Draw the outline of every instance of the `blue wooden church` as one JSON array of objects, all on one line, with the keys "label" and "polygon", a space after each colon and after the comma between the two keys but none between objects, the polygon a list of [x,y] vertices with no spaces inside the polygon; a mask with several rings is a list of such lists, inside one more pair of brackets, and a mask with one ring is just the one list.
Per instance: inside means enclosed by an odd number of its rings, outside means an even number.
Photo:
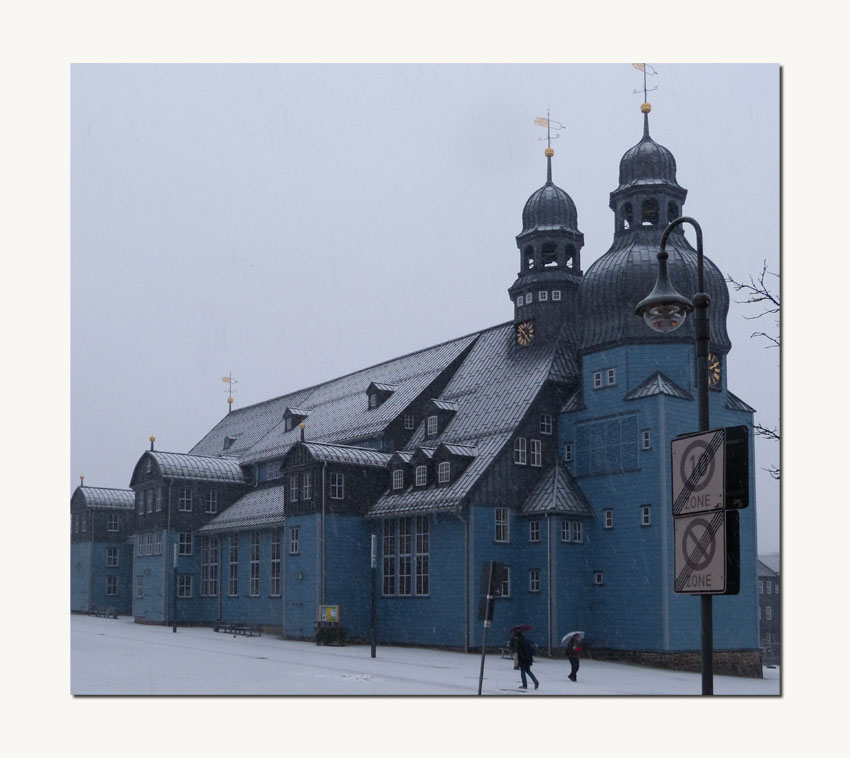
[{"label": "blue wooden church", "polygon": [[[675,156],[650,136],[648,105],[643,107],[643,136],[621,157],[618,187],[609,195],[615,230],[610,249],[583,272],[576,205],[553,181],[553,150],[546,149],[546,180],[522,208],[518,276],[508,289],[514,317],[508,322],[226,414],[189,452],[147,451],[139,458],[118,512],[133,519],[119,578],[122,608],[144,623],[212,624],[223,621],[257,624],[290,638],[313,639],[322,606],[335,606],[350,640],[370,638],[371,546],[376,535],[378,584],[377,642],[475,649],[483,643],[479,613],[481,564],[496,559],[507,567],[487,644],[502,645],[514,623],[531,623],[540,650],[556,651],[564,632],[581,628],[594,655],[678,668],[699,668],[700,614],[699,598],[674,594],[670,441],[698,428],[693,324],[667,334],[651,332],[633,310],[655,285],[660,237],[669,222],[682,215],[687,191],[677,183]],[[754,503],[740,514],[741,592],[714,602],[715,672],[760,675]],[[712,427],[752,424],[754,410],[728,390],[726,371],[728,294],[722,273],[706,260],[710,323],[710,407]],[[72,608],[79,611],[103,599],[84,595],[83,586],[105,587],[104,542],[72,553]],[[668,240],[670,279],[681,293],[696,292],[696,254],[679,227]],[[80,486],[71,500],[73,514],[102,491]]]}]

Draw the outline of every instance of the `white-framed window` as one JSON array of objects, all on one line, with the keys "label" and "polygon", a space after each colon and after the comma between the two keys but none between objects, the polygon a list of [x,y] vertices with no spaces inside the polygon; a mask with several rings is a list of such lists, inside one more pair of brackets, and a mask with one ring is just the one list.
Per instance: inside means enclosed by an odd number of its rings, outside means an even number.
[{"label": "white-framed window", "polygon": [[295,555],[299,554],[300,550],[299,539],[300,541],[300,527],[296,526],[291,528],[290,529],[290,541],[289,552],[291,555]]},{"label": "white-framed window", "polygon": [[527,447],[526,438],[522,437],[516,437],[514,444],[514,463],[520,465],[527,465],[527,455],[526,451]]},{"label": "white-framed window", "polygon": [[180,532],[178,535],[178,555],[192,555],[192,534],[189,532]]},{"label": "white-framed window", "polygon": [[560,301],[561,299],[561,291],[559,290],[553,290],[551,294],[552,296],[551,300],[556,301]]},{"label": "white-framed window", "polygon": [[532,302],[533,298],[533,293],[530,292],[525,295],[525,302],[526,304],[530,304]]},{"label": "white-framed window", "polygon": [[190,574],[178,574],[178,579],[177,594],[179,598],[192,598],[192,582],[193,576]]},{"label": "white-framed window", "polygon": [[145,490],[146,513],[153,513],[153,507],[154,493],[152,488]]},{"label": "white-framed window", "polygon": [[598,571],[594,571],[594,585],[600,585],[604,584],[604,572],[596,570]]},{"label": "white-framed window", "polygon": [[529,592],[535,593],[540,591],[540,569],[530,569],[529,574]]},{"label": "white-framed window", "polygon": [[593,385],[594,389],[598,389],[603,386],[602,381],[602,372],[598,371],[593,373]]},{"label": "white-framed window", "polygon": [[107,523],[107,530],[110,532],[119,532],[119,514],[109,513]]},{"label": "white-framed window", "polygon": [[424,486],[427,482],[427,466],[423,465],[420,465],[415,467],[415,482],[416,486]]},{"label": "white-framed window", "polygon": [[411,595],[412,591],[413,548],[412,519],[408,518],[398,519],[398,595],[404,596]]},{"label": "white-framed window", "polygon": [[330,484],[329,491],[331,499],[344,499],[344,474],[337,472],[331,472],[330,477]]},{"label": "white-framed window", "polygon": [[438,482],[441,483],[449,482],[451,474],[451,463],[448,461],[441,461],[438,466]]},{"label": "white-framed window", "polygon": [[134,535],[135,547],[136,547],[135,552],[135,556],[141,556],[143,553],[143,543],[141,534]]},{"label": "white-framed window", "polygon": [[495,542],[509,542],[509,524],[508,509],[503,507],[497,507],[495,510]]},{"label": "white-framed window", "polygon": [[413,430],[415,427],[415,420],[413,414],[407,412],[404,416],[404,430]]},{"label": "white-framed window", "polygon": [[427,419],[427,429],[426,434],[429,436],[435,436],[438,432],[438,417],[435,415],[430,415]]},{"label": "white-framed window", "polygon": [[647,526],[651,525],[651,507],[648,505],[641,505],[641,526]]},{"label": "white-framed window", "polygon": [[530,465],[536,467],[542,466],[542,441],[538,439],[530,439]]},{"label": "white-framed window", "polygon": [[250,596],[257,597],[260,595],[260,534],[258,530],[253,530],[250,537],[249,592]]},{"label": "white-framed window", "polygon": [[616,373],[615,368],[608,368],[607,371],[607,385],[612,386],[616,384]]},{"label": "white-framed window", "polygon": [[296,473],[292,473],[289,480],[289,498],[290,502],[297,502],[299,499],[299,494],[300,486],[299,475]]},{"label": "white-framed window", "polygon": [[163,498],[163,487],[157,487],[155,491],[155,512],[162,512]]},{"label": "white-framed window", "polygon": [[416,521],[416,535],[415,539],[416,559],[416,572],[415,595],[420,596],[428,596],[430,591],[430,519],[426,516],[417,516]]},{"label": "white-framed window", "polygon": [[564,446],[564,458],[565,462],[571,462],[573,459],[573,443],[567,442]]},{"label": "white-framed window", "polygon": [[376,408],[378,404],[378,398],[377,393],[371,393],[369,396],[369,408],[372,409]]},{"label": "white-framed window", "polygon": [[228,590],[228,596],[238,596],[238,572],[239,564],[238,559],[239,555],[238,546],[238,534],[230,534],[229,539],[228,555],[229,565]]},{"label": "white-framed window", "polygon": [[202,540],[201,567],[201,596],[214,597],[218,595],[219,587],[219,540],[217,536],[205,536]]},{"label": "white-framed window", "polygon": [[760,594],[764,594],[764,584],[763,580],[758,580],[758,593]]},{"label": "white-framed window", "polygon": [[772,607],[768,605],[766,606],[765,607],[765,621],[772,621]]},{"label": "white-framed window", "polygon": [[573,521],[572,524],[572,541],[575,543],[582,543],[583,538],[582,521]]},{"label": "white-framed window", "polygon": [[118,593],[118,587],[117,576],[113,575],[106,575],[106,596],[116,596]]},{"label": "white-framed window", "polygon": [[539,301],[547,301],[548,299],[548,291],[543,290],[539,292],[538,297]]},{"label": "white-framed window", "polygon": [[604,528],[609,529],[613,528],[613,524],[614,518],[612,509],[606,509],[603,511],[604,517]]},{"label": "white-framed window", "polygon": [[541,414],[540,419],[540,433],[543,435],[552,435],[553,431],[553,420],[551,414]]},{"label": "white-framed window", "polygon": [[312,471],[306,471],[302,473],[302,500],[311,500],[312,496]]},{"label": "white-framed window", "polygon": [[643,450],[647,450],[651,449],[652,445],[651,440],[651,430],[647,429],[641,431],[641,447]]},{"label": "white-framed window", "polygon": [[533,519],[529,521],[529,542],[540,542],[540,521],[537,519]]},{"label": "white-framed window", "polygon": [[162,532],[157,530],[154,534],[154,554],[158,555],[162,555]]},{"label": "white-framed window", "polygon": [[280,477],[281,467],[281,461],[269,461],[266,465],[266,475],[268,480],[276,479]]},{"label": "white-framed window", "polygon": [[143,598],[144,588],[144,577],[141,575],[136,575],[136,598]]},{"label": "white-framed window", "polygon": [[397,567],[396,542],[397,520],[386,520],[383,524],[383,544],[382,549],[383,563],[383,574],[382,589],[383,595],[387,595],[391,596],[396,594],[396,571]]},{"label": "white-framed window", "polygon": [[511,582],[510,579],[510,566],[504,566],[504,571],[501,592],[501,597],[510,597]]},{"label": "white-framed window", "polygon": [[215,489],[211,489],[207,491],[205,501],[205,512],[211,514],[217,513],[217,493]]},{"label": "white-framed window", "polygon": [[399,490],[404,488],[404,469],[400,468],[393,470],[392,479],[392,488],[395,490]]},{"label": "white-framed window", "polygon": [[138,509],[138,514],[144,514],[144,496],[143,491],[137,491],[135,494],[136,502]]},{"label": "white-framed window", "polygon": [[191,488],[180,488],[179,492],[178,507],[178,511],[191,512],[192,510],[192,492]]},{"label": "white-framed window", "polygon": [[153,532],[148,532],[145,536],[145,555],[153,555]]},{"label": "white-framed window", "polygon": [[119,564],[119,552],[117,547],[106,547],[106,567],[117,567]]},{"label": "white-framed window", "polygon": [[269,592],[270,596],[277,597],[281,595],[281,542],[280,529],[276,528],[272,530],[271,541],[270,581],[270,587]]},{"label": "white-framed window", "polygon": [[779,593],[779,584],[780,583],[776,582],[774,584],[774,594],[778,595]]},{"label": "white-framed window", "polygon": [[766,594],[770,595],[771,593],[772,595],[772,583],[769,579],[767,582],[766,580]]},{"label": "white-framed window", "polygon": [[572,537],[571,526],[571,522],[567,520],[562,520],[561,525],[561,542],[571,542]]},{"label": "white-framed window", "polygon": [[88,513],[80,513],[81,525],[81,530],[84,534],[87,530],[87,529]]},{"label": "white-framed window", "polygon": [[520,295],[516,300],[516,304],[519,308],[520,307],[524,305],[524,296]]}]

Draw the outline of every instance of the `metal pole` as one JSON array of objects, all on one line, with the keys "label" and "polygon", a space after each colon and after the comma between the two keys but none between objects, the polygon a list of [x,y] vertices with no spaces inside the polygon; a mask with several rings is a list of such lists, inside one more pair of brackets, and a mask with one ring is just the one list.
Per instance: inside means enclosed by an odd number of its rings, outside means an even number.
[{"label": "metal pole", "polygon": [[[680,217],[670,223],[663,233],[661,243],[661,252],[665,251],[666,242],[670,232],[680,223],[690,223],[695,229],[697,241],[698,289],[693,298],[698,402],[699,431],[708,431],[710,427],[708,383],[708,356],[710,337],[710,326],[708,317],[709,297],[704,291],[704,259],[701,226],[691,217]],[[712,596],[704,593],[701,597],[701,647],[702,695],[713,695],[713,615]]]},{"label": "metal pole", "polygon": [[485,660],[486,643],[488,630],[491,624],[492,615],[492,606],[493,600],[492,589],[494,562],[489,560],[487,589],[485,611],[485,618],[483,628],[481,652],[481,658],[479,678],[478,695],[482,695],[482,688]]},{"label": "metal pole", "polygon": [[173,621],[172,632],[176,634],[177,628],[177,567],[178,545],[176,541],[173,547]]},{"label": "metal pole", "polygon": [[376,637],[377,615],[377,535],[372,533],[371,538],[371,640],[371,657],[376,658]]}]

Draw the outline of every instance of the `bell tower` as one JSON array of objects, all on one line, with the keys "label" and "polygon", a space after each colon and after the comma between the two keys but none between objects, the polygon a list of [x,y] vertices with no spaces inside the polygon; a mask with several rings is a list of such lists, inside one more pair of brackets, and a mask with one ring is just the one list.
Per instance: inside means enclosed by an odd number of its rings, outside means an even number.
[{"label": "bell tower", "polygon": [[552,159],[555,151],[549,146],[545,151],[547,166],[546,183],[529,197],[522,212],[523,229],[515,239],[520,252],[520,269],[517,278],[508,291],[514,306],[515,339],[517,347],[528,347],[536,342],[546,341],[556,337],[564,321],[570,319],[581,278],[580,253],[585,239],[578,228],[576,207],[569,195],[552,181]]}]

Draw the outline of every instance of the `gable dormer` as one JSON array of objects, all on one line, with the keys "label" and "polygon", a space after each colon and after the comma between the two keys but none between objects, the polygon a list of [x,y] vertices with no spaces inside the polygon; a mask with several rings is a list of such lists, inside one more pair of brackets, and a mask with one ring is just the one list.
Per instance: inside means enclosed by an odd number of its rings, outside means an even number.
[{"label": "gable dormer", "polygon": [[413,482],[412,475],[411,461],[413,454],[409,452],[401,451],[396,451],[391,457],[387,465],[390,475],[390,484],[391,490],[398,492],[402,491],[408,488]]},{"label": "gable dormer", "polygon": [[458,410],[457,404],[453,402],[437,399],[430,399],[426,405],[424,410],[425,432],[426,439],[436,437],[443,433],[445,429]]},{"label": "gable dormer", "polygon": [[284,412],[285,431],[289,431],[295,428],[310,415],[310,411],[287,407]]},{"label": "gable dormer", "polygon": [[449,443],[440,443],[433,454],[433,468],[436,480],[437,486],[447,486],[454,482],[467,468],[478,453],[477,448],[471,446]]},{"label": "gable dormer", "polygon": [[378,407],[386,401],[397,389],[396,385],[380,383],[372,381],[366,390],[367,396],[368,408],[373,409]]},{"label": "gable dormer", "polygon": [[429,486],[435,482],[434,457],[436,450],[434,447],[419,447],[412,455],[410,461],[410,467],[412,483],[414,489],[420,489]]}]

